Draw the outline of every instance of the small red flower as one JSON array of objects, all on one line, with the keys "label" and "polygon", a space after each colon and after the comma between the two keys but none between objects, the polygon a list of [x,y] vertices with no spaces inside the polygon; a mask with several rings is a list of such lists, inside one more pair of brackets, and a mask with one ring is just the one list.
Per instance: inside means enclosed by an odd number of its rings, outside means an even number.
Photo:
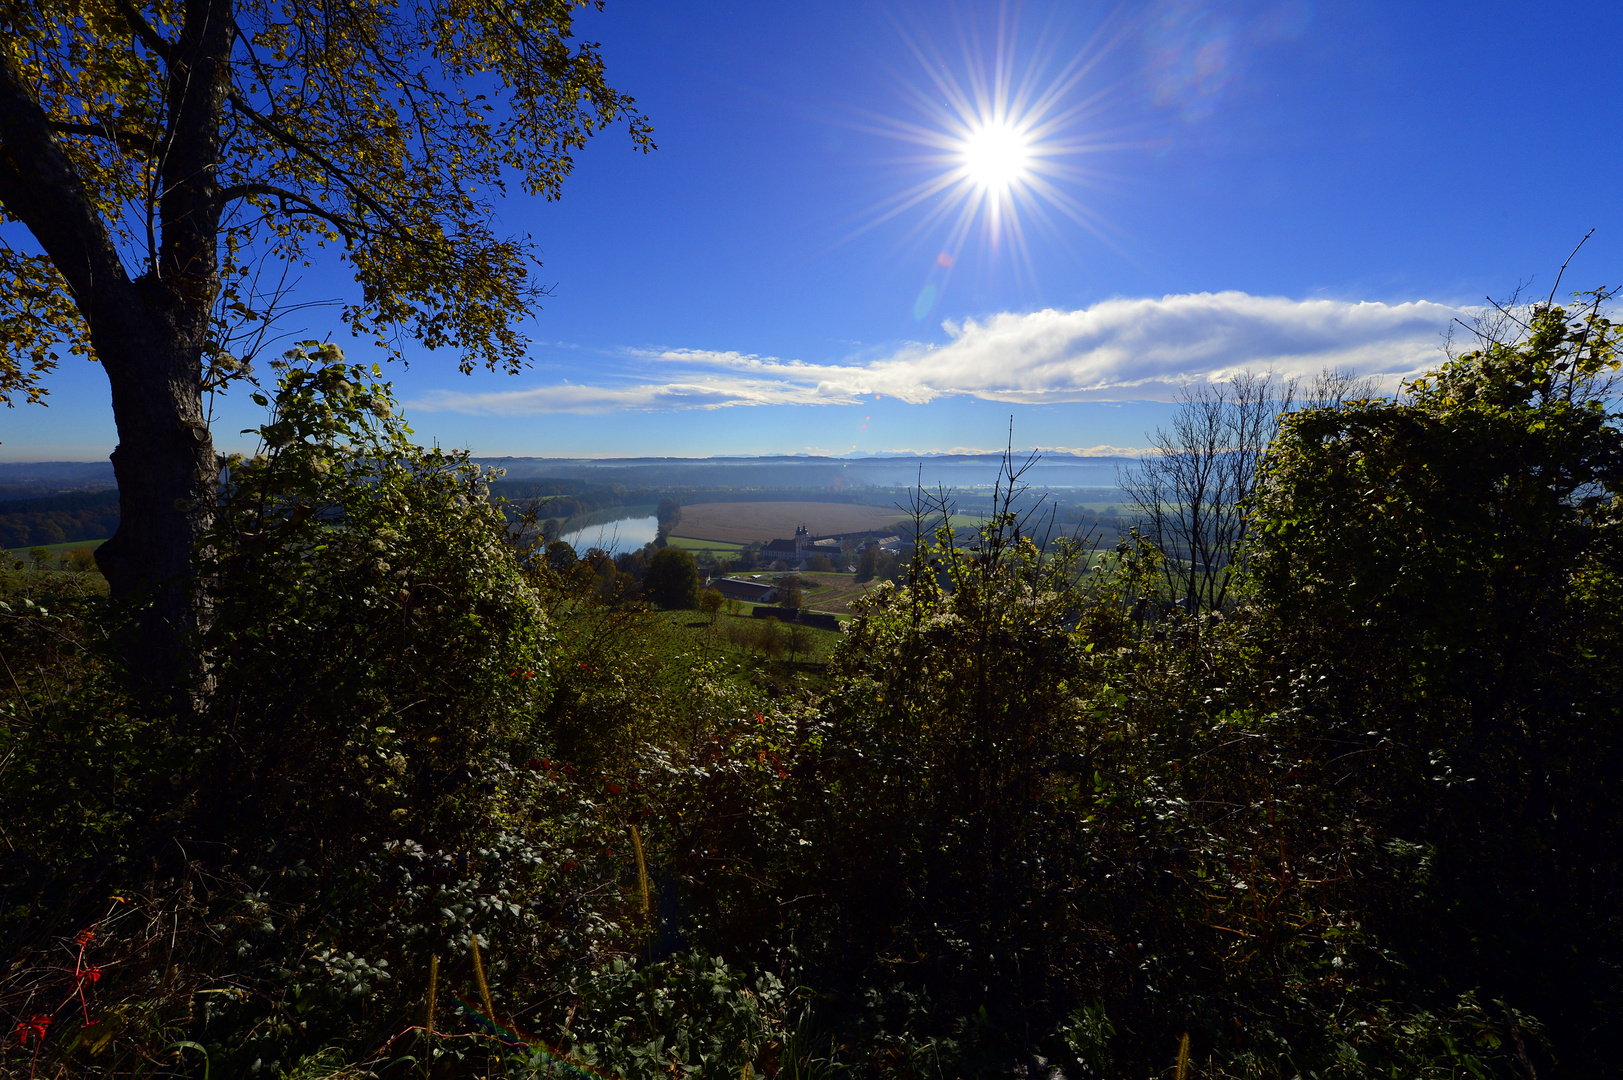
[{"label": "small red flower", "polygon": [[85,964],[84,953],[94,935],[94,927],[80,933],[75,939],[79,945],[79,952],[76,960],[74,993],[78,996],[84,1016],[84,1027],[94,1026],[88,1014],[88,1004],[85,994],[86,983],[93,985],[101,979],[102,971],[98,966]]},{"label": "small red flower", "polygon": [[19,1039],[19,1045],[25,1045],[30,1037],[42,1042],[52,1021],[52,1017],[46,1014],[36,1014],[29,1019],[18,1023],[16,1027],[16,1033]]}]

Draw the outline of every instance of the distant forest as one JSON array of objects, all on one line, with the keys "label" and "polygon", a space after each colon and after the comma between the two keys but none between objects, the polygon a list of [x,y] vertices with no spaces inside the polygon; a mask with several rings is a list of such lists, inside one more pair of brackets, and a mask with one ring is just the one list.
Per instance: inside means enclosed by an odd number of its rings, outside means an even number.
[{"label": "distant forest", "polygon": [[[119,523],[119,499],[117,490],[78,491],[0,501],[0,548],[14,548],[103,539],[111,536]],[[12,493],[0,488],[0,496]]]}]

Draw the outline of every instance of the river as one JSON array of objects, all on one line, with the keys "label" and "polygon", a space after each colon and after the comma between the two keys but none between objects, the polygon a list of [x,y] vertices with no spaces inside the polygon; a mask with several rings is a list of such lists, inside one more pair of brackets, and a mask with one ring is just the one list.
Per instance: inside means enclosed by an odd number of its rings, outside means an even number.
[{"label": "river", "polygon": [[615,555],[638,550],[655,539],[658,531],[657,517],[650,516],[624,517],[589,525],[563,535],[559,538],[572,546],[580,556],[595,547]]}]

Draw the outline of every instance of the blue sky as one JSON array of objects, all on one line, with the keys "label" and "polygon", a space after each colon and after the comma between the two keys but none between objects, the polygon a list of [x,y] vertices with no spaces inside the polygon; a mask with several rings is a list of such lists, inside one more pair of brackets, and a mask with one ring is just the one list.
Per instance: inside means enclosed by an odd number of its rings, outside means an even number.
[{"label": "blue sky", "polygon": [[[581,155],[558,203],[510,200],[500,208],[505,230],[534,235],[554,294],[527,324],[533,366],[520,376],[457,374],[453,357],[425,354],[390,371],[420,439],[494,455],[619,456],[977,449],[1002,446],[1012,414],[1017,445],[1081,449],[1142,447],[1180,384],[1248,368],[1307,373],[1332,364],[1396,380],[1433,362],[1450,318],[1529,279],[1542,296],[1572,245],[1594,227],[1562,290],[1615,282],[1623,270],[1615,91],[1623,4],[1264,3],[697,4],[612,0],[580,19],[581,36],[601,42],[613,84],[634,95],[655,126],[657,153],[641,156],[621,132],[605,133]],[[1014,184],[1015,214],[961,216],[960,187],[930,190],[962,164],[960,114],[1002,84],[1041,102],[1028,152],[1041,171]],[[51,407],[0,412],[0,460],[89,459],[106,455],[115,439],[101,371],[70,358],[52,379]],[[249,449],[235,431],[256,421],[242,397],[220,406],[215,436],[222,449]],[[349,294],[335,258],[299,283],[303,300]],[[345,341],[335,313],[314,311],[307,335]]]}]

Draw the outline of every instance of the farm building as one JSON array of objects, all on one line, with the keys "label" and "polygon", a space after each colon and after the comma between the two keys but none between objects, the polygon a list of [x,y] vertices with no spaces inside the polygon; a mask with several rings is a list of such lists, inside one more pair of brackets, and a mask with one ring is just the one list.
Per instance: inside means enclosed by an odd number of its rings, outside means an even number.
[{"label": "farm building", "polygon": [[731,578],[720,578],[710,584],[725,597],[747,602],[768,604],[775,603],[778,598],[778,589],[773,585],[753,581]]}]

